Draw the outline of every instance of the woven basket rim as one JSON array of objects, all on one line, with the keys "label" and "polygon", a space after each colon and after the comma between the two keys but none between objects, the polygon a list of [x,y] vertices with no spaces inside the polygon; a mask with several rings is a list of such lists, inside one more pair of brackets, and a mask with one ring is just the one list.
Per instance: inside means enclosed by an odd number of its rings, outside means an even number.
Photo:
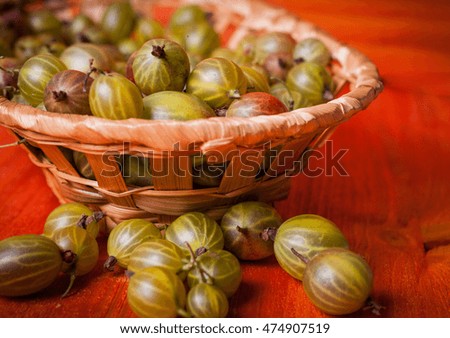
[{"label": "woven basket rim", "polygon": [[[243,118],[216,117],[189,121],[163,121],[138,119],[118,120],[109,120],[93,116],[69,115],[43,111],[33,107],[16,103],[0,96],[0,124],[19,132],[28,132],[30,139],[57,144],[104,146],[126,143],[146,147],[155,150],[172,150],[176,144],[180,149],[195,148],[205,151],[224,147],[254,145],[277,139],[287,139],[296,135],[313,133],[320,129],[325,129],[339,124],[365,108],[382,92],[383,86],[376,66],[361,52],[338,41],[316,26],[290,14],[286,10],[272,7],[259,1],[244,1],[248,13],[263,10],[272,21],[276,18],[276,24],[271,26],[272,31],[289,31],[294,37],[305,36],[315,36],[321,39],[328,45],[334,58],[339,61],[342,67],[342,75],[353,84],[349,93],[323,104],[299,109],[278,115]],[[254,29],[266,24],[256,21],[248,29]],[[187,1],[189,2],[212,4],[208,0]]]}]

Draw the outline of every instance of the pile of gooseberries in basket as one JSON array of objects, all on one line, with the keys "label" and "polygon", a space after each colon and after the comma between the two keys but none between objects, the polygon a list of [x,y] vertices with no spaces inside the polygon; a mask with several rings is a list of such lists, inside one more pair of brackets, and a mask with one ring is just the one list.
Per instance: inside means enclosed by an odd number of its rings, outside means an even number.
[{"label": "pile of gooseberries in basket", "polygon": [[[250,33],[241,40],[235,49],[220,47],[220,38],[213,26],[214,18],[196,5],[178,7],[164,28],[158,21],[138,16],[127,2],[110,4],[99,23],[94,23],[87,15],[79,14],[70,22],[61,22],[48,10],[30,12],[25,19],[28,25],[26,33],[13,39],[8,38],[8,29],[2,32],[0,68],[0,92],[11,100],[56,113],[89,115],[116,120],[131,118],[162,120],[189,120],[214,117],[246,117],[277,114],[322,103],[333,98],[335,87],[330,71],[331,53],[320,40],[313,38],[297,41],[284,32]],[[108,259],[104,263],[104,271],[123,271],[129,279],[127,297],[130,308],[140,317],[225,317],[228,312],[228,300],[238,290],[242,277],[240,262],[264,259],[274,254],[281,267],[294,278],[302,281],[305,292],[316,306],[328,314],[339,315],[352,313],[365,305],[372,288],[372,272],[365,259],[349,250],[346,238],[334,223],[318,215],[300,215],[284,221],[273,207],[261,202],[248,201],[231,206],[219,222],[200,212],[185,213],[166,226],[158,226],[144,219],[129,219],[118,224],[107,236]],[[15,236],[0,241],[0,295],[10,297],[34,294],[48,288],[62,275],[70,275],[70,281],[63,297],[72,296],[77,277],[87,274],[98,264],[99,252],[97,239],[103,214],[78,203],[68,203],[58,207],[49,214],[41,235],[32,234]],[[73,158],[82,177],[94,178],[90,167],[81,153],[73,152]],[[131,177],[131,185],[149,185],[148,177]]]},{"label": "pile of gooseberries in basket", "polygon": [[3,42],[0,46],[0,91],[12,100],[56,113],[92,115],[113,120],[133,118],[160,120],[189,120],[222,116],[229,117],[236,116],[245,117],[277,114],[326,102],[332,98],[335,85],[329,71],[331,56],[326,46],[314,37],[297,42],[286,32],[250,33],[243,38],[235,49],[220,47],[220,37],[213,27],[214,17],[195,5],[189,5],[178,8],[165,28],[156,20],[139,16],[126,1],[109,5],[99,23],[94,23],[87,15],[79,14],[69,22],[61,22],[48,10],[33,11],[27,15],[28,31],[15,39],[13,34],[1,33]]}]

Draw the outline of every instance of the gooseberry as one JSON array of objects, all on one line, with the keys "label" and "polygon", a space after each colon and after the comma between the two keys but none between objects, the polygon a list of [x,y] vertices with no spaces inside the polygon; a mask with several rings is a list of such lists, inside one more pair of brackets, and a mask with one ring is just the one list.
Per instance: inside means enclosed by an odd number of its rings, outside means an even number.
[{"label": "gooseberry", "polygon": [[279,100],[274,96],[268,93],[260,92],[255,92],[251,93],[247,93],[240,98],[236,100],[231,104],[226,112],[226,117],[249,117],[261,115],[274,115],[286,112],[288,111],[287,107]]},{"label": "gooseberry", "polygon": [[289,89],[298,91],[309,101],[314,105],[323,103],[333,98],[334,83],[328,71],[322,66],[316,63],[310,62],[303,62],[293,67],[288,73],[286,83]]},{"label": "gooseberry", "polygon": [[133,30],[136,17],[136,15],[131,5],[128,1],[123,2],[119,2],[111,3],[106,9],[101,19],[101,27],[103,32],[105,32],[110,42],[115,43],[119,41],[124,38],[128,37]]},{"label": "gooseberry", "polygon": [[89,93],[89,104],[93,115],[109,119],[116,120],[132,118],[139,118],[143,117],[144,110],[142,97],[140,92],[136,85],[122,75],[117,73],[104,73],[96,77],[91,86]]},{"label": "gooseberry", "polygon": [[229,106],[233,100],[246,93],[247,89],[247,79],[241,69],[232,61],[222,58],[208,58],[199,62],[190,74],[186,84],[186,92],[197,96],[214,109],[224,108]]},{"label": "gooseberry", "polygon": [[143,99],[144,107],[144,117],[149,119],[158,120],[178,120],[182,121],[205,118],[214,117],[215,115],[214,111],[203,101],[195,95],[173,91],[162,91],[149,95]]},{"label": "gooseberry", "polygon": [[44,92],[47,85],[53,76],[62,71],[68,69],[60,59],[53,55],[49,54],[41,54],[32,57],[25,62],[19,71],[18,84],[21,93],[31,105],[36,106],[44,101]]},{"label": "gooseberry", "polygon": [[100,46],[93,43],[75,43],[68,47],[61,53],[60,58],[69,69],[77,70],[81,72],[86,73],[90,71],[92,66],[103,71],[107,71],[111,70],[113,63],[112,57],[107,53],[105,49]]},{"label": "gooseberry", "polygon": [[326,313],[333,315],[343,315],[352,313],[360,309],[365,303],[372,289],[373,281],[373,274],[367,262],[359,255],[349,250],[341,248],[332,248],[320,252],[307,262],[303,278],[303,284],[305,292],[314,305]]},{"label": "gooseberry", "polygon": [[130,256],[127,269],[128,271],[135,272],[139,271],[148,267],[161,267],[173,272],[183,279],[184,279],[186,274],[183,268],[184,264],[185,264],[183,251],[175,244],[165,239],[154,238],[139,245],[133,250]]},{"label": "gooseberry", "polygon": [[218,287],[205,283],[199,283],[192,287],[187,294],[187,310],[193,317],[200,318],[223,318],[227,315],[229,307],[228,299],[223,291]]},{"label": "gooseberry", "polygon": [[94,212],[86,206],[80,203],[72,202],[63,204],[55,208],[48,216],[44,225],[43,234],[48,237],[52,238],[56,232],[61,229],[77,225],[85,228],[90,235],[94,238],[96,238],[99,232],[99,226],[98,222],[102,219],[103,215],[101,212]]},{"label": "gooseberry", "polygon": [[312,106],[312,103],[307,100],[306,96],[302,95],[302,94],[295,90],[289,89],[285,83],[280,81],[276,83],[271,86],[269,91],[273,96],[277,97],[280,101],[284,103],[288,109],[290,111],[301,108],[306,107]]},{"label": "gooseberry", "polygon": [[283,222],[281,217],[275,209],[266,203],[260,202],[250,201],[240,203],[233,206],[224,214],[220,225],[224,235],[225,248],[242,260],[256,260],[265,258],[273,254],[273,242],[276,231]]},{"label": "gooseberry", "polygon": [[249,66],[240,66],[240,67],[247,79],[247,93],[254,92],[269,92],[269,82],[267,76],[263,73],[254,68],[253,68]]},{"label": "gooseberry", "polygon": [[74,163],[77,170],[83,177],[92,180],[96,180],[95,175],[84,153],[76,151],[74,151],[73,154]]},{"label": "gooseberry", "polygon": [[48,111],[66,114],[72,114],[91,115],[91,112],[89,102],[89,91],[93,81],[93,79],[86,74],[75,70],[65,70],[54,75],[47,84],[44,94],[44,101],[45,107]]},{"label": "gooseberry", "polygon": [[330,62],[331,58],[331,53],[324,43],[320,39],[310,37],[303,40],[296,44],[293,53],[293,58],[296,63],[300,63],[305,61],[310,62],[314,62],[319,64],[323,66],[327,66]]},{"label": "gooseberry", "polygon": [[186,293],[185,288],[181,280],[175,273],[160,267],[148,267],[133,274],[130,279],[127,291],[127,299],[130,307],[139,317],[164,318],[172,318],[176,317],[181,313],[185,313],[184,309],[186,302]]},{"label": "gooseberry", "polygon": [[208,250],[208,251],[196,258],[196,263],[193,269],[188,274],[187,280],[188,284],[191,288],[200,283],[206,283],[211,284],[221,289],[227,297],[231,297],[238,289],[242,278],[242,273],[239,261],[233,254],[225,250]]},{"label": "gooseberry", "polygon": [[142,17],[137,20],[136,26],[132,34],[134,37],[139,47],[143,45],[146,41],[157,38],[164,38],[164,29],[162,25],[157,21],[153,19],[149,18],[142,18]]},{"label": "gooseberry", "polygon": [[60,273],[63,261],[59,247],[50,239],[40,235],[31,234],[25,235],[13,236],[0,241],[0,296],[22,296],[35,293],[44,289],[54,282]]},{"label": "gooseberry", "polygon": [[222,249],[224,245],[224,240],[222,232],[219,226],[215,220],[205,214],[198,212],[189,212],[180,216],[171,223],[167,228],[165,232],[165,238],[179,246],[183,251],[187,257],[190,256],[190,250],[185,243],[188,243],[191,249],[195,252],[195,256],[199,256],[206,250],[215,250]]},{"label": "gooseberry", "polygon": [[97,264],[99,255],[99,250],[97,242],[86,230],[81,227],[76,225],[59,229],[54,232],[52,239],[58,246],[63,253],[63,262],[62,271],[70,275],[70,282],[68,287],[62,297],[65,297],[70,291],[77,276],[82,276],[92,271]]},{"label": "gooseberry", "polygon": [[274,251],[277,261],[284,270],[296,279],[302,280],[304,275],[305,265],[304,260],[299,257],[303,257],[307,260],[311,259],[319,252],[332,247],[339,247],[348,248],[348,242],[338,227],[331,221],[318,215],[310,214],[303,214],[291,218],[285,221],[279,228],[276,234],[274,244]]},{"label": "gooseberry", "polygon": [[263,64],[267,56],[271,54],[278,53],[292,53],[295,45],[295,41],[290,34],[282,32],[266,32],[256,38],[255,45],[255,56],[254,61],[258,64]]},{"label": "gooseberry", "polygon": [[105,268],[112,271],[116,264],[123,268],[127,268],[130,257],[131,254],[136,247],[145,242],[155,238],[161,238],[160,230],[151,222],[141,219],[130,219],[121,222],[113,228],[108,237],[107,246],[107,251],[109,256],[104,265]]},{"label": "gooseberry", "polygon": [[135,82],[142,92],[147,95],[157,92],[166,90],[177,91],[182,91],[190,70],[189,59],[184,49],[177,43],[173,41],[165,39],[153,39],[146,42],[138,51],[134,57],[132,67]]}]

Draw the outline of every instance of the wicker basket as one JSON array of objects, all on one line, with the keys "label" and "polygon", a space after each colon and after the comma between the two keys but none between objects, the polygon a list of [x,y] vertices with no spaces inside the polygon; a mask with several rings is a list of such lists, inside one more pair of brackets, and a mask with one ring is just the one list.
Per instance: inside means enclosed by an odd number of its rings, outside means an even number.
[{"label": "wicker basket", "polygon": [[[260,200],[268,202],[285,198],[288,194],[290,177],[301,170],[300,158],[306,149],[319,146],[337,126],[368,106],[383,89],[376,66],[359,52],[339,42],[313,25],[289,14],[286,10],[271,7],[260,1],[163,0],[159,1],[132,1],[135,8],[147,15],[161,7],[172,9],[184,3],[197,3],[216,14],[216,30],[229,36],[227,44],[232,47],[249,31],[261,32],[266,30],[288,32],[297,40],[309,37],[319,37],[329,48],[335,61],[332,68],[334,80],[341,88],[344,83],[349,83],[347,93],[327,103],[274,116],[261,116],[250,118],[214,118],[184,122],[172,121],[151,121],[135,119],[115,121],[89,116],[71,116],[42,111],[33,107],[17,104],[0,97],[0,124],[7,127],[17,136],[27,141],[23,146],[28,150],[32,161],[44,171],[49,185],[61,202],[76,201],[99,208],[107,214],[107,223],[110,228],[121,220],[131,218],[144,218],[159,222],[166,222],[183,213],[194,210],[205,212],[218,219],[229,206],[243,200]],[[126,185],[112,156],[118,154],[139,154],[150,158],[153,175],[153,186],[135,187]],[[229,163],[219,187],[194,189],[191,171],[192,155],[204,155],[211,162],[226,159]],[[79,151],[86,155],[97,179],[91,180],[81,177],[70,161],[65,157],[61,147]],[[257,175],[257,170],[246,170],[246,175],[242,175],[242,169],[247,169],[250,161],[261,162],[269,149],[277,149],[277,157],[272,161],[271,174]],[[70,15],[82,10],[98,20],[108,1],[84,1],[79,8],[68,7],[63,15]],[[106,165],[109,169],[109,175],[101,174]]]}]

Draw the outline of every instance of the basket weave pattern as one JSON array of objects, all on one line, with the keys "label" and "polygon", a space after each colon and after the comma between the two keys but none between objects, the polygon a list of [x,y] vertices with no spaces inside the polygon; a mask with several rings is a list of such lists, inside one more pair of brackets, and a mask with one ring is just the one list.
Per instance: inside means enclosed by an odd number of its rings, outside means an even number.
[{"label": "basket weave pattern", "polygon": [[[166,0],[162,1],[131,1],[135,8],[148,15],[157,6],[174,8],[185,3],[197,3],[215,14],[215,27],[219,33],[229,32],[228,46],[234,47],[241,38],[250,31],[262,32],[267,30],[289,32],[296,41],[309,37],[318,37],[327,45],[336,61],[332,66],[333,77],[338,86],[349,83],[349,92],[327,103],[274,116],[260,116],[249,118],[214,118],[184,122],[174,121],[150,121],[135,119],[116,121],[89,116],[57,114],[14,103],[0,96],[0,124],[7,127],[18,136],[27,140],[25,147],[29,152],[31,160],[44,171],[49,185],[61,202],[76,201],[98,207],[106,213],[109,227],[126,218],[144,218],[159,222],[165,222],[185,212],[196,210],[205,212],[218,219],[230,205],[246,199],[259,200],[268,202],[285,198],[289,190],[289,173],[294,174],[300,169],[297,163],[305,149],[320,146],[337,126],[368,106],[383,89],[376,66],[358,51],[341,43],[315,26],[291,15],[283,9],[273,8],[262,2],[246,0],[207,1]],[[167,175],[154,175],[152,187],[132,187],[126,185],[115,161],[109,156],[118,154],[139,154],[149,157],[153,173],[164,171]],[[192,166],[191,155],[204,154],[211,162],[218,156],[230,161],[220,185],[215,188],[193,189],[192,177],[189,173]],[[239,175],[248,158],[261,162],[268,147],[278,149],[278,158],[287,153],[294,155],[286,159],[274,159],[272,169],[278,176]],[[83,178],[66,158],[60,146],[85,153],[96,176],[96,181]],[[108,1],[84,1],[79,8],[95,19],[99,18]],[[112,169],[114,175],[104,175],[105,164]],[[72,8],[72,13],[76,13],[78,8]]]}]

